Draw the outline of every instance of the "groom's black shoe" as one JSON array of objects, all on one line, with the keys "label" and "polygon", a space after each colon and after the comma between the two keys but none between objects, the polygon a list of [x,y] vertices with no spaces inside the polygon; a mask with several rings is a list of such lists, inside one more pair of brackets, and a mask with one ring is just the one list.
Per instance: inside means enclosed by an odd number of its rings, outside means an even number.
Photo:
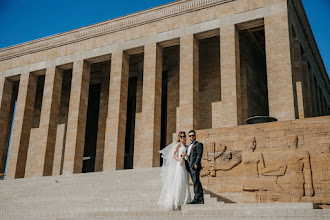
[{"label": "groom's black shoe", "polygon": [[204,204],[204,200],[194,200],[189,203],[187,204]]}]

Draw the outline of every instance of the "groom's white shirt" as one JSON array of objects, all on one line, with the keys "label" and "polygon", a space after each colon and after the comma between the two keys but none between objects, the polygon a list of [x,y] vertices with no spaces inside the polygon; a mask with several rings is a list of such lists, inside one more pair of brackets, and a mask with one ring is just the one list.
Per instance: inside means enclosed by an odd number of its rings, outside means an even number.
[{"label": "groom's white shirt", "polygon": [[195,139],[188,148],[187,153],[187,154],[189,157],[193,146],[195,142]]}]

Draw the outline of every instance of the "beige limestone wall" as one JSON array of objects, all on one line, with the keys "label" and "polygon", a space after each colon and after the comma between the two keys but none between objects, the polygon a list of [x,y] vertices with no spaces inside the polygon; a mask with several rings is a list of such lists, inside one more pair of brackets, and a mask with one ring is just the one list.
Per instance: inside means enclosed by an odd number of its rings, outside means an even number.
[{"label": "beige limestone wall", "polygon": [[[197,139],[204,144],[204,150],[202,162],[203,169],[201,174],[203,187],[219,195],[236,202],[272,202],[276,201],[285,202],[311,202],[325,204],[330,204],[329,172],[330,150],[330,116],[289,121],[268,123],[216,129],[202,130],[197,130]],[[253,147],[253,136],[255,140],[255,151],[250,151]]]}]

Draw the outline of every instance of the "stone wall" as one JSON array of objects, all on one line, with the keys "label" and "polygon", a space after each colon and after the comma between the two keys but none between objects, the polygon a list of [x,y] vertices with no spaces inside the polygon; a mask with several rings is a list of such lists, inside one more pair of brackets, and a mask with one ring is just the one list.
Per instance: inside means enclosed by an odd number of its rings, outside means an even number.
[{"label": "stone wall", "polygon": [[204,152],[202,162],[204,168],[201,173],[203,187],[218,195],[236,202],[269,202],[273,201],[290,202],[311,202],[325,204],[330,204],[330,178],[329,174],[330,162],[330,116],[288,121],[223,128],[197,131],[197,139],[204,143]]}]

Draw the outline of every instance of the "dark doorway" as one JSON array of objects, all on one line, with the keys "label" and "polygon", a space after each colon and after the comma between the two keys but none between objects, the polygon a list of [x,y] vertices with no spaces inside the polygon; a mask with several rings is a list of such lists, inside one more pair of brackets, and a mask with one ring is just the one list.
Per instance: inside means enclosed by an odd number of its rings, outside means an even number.
[{"label": "dark doorway", "polygon": [[133,164],[134,146],[135,126],[136,106],[137,81],[137,77],[130,77],[129,80],[128,94],[127,105],[127,117],[126,126],[125,147],[124,169],[133,169]]},{"label": "dark doorway", "polygon": [[88,106],[86,126],[85,141],[83,160],[83,167],[82,172],[85,173],[90,172],[94,172],[95,165],[96,147],[97,142],[98,124],[99,113],[100,99],[101,84],[97,84],[95,85],[90,85],[89,90]]},{"label": "dark doorway", "polygon": [[241,106],[241,120],[240,124],[246,124],[246,120],[250,117],[257,116],[269,116],[268,90],[267,83],[266,53],[265,50],[265,36],[264,25],[259,27],[251,28],[239,31],[240,58],[240,62]]},{"label": "dark doorway", "polygon": [[[166,147],[167,141],[167,100],[168,82],[168,71],[164,71],[162,74],[162,91],[161,110],[161,144],[160,149],[162,149]],[[163,160],[163,159],[160,155],[160,166],[162,166]]]}]

